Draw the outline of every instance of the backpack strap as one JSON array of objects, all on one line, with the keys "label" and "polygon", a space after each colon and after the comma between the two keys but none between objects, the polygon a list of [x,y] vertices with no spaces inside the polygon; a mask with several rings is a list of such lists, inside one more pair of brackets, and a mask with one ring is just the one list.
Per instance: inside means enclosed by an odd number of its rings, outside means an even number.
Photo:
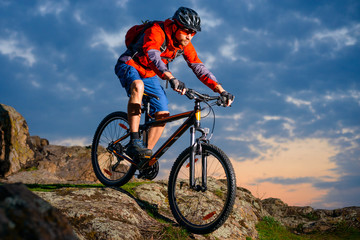
[{"label": "backpack strap", "polygon": [[165,32],[164,23],[165,22],[157,21],[147,21],[143,24],[145,24],[144,28],[142,30],[134,40],[128,47],[128,49],[131,53],[132,58],[134,58],[141,50],[141,46],[139,46],[141,40],[144,38],[145,32],[148,28],[152,27],[156,23],[160,26],[163,31],[165,35],[165,39],[160,48],[160,51],[163,52],[166,50],[167,40],[167,36]]}]

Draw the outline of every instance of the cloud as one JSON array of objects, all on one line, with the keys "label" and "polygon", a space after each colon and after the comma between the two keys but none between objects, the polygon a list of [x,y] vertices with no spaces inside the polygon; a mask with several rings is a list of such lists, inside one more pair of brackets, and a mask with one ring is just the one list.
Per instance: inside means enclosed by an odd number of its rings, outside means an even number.
[{"label": "cloud", "polygon": [[188,110],[188,108],[182,105],[174,104],[170,104],[168,105],[170,110],[178,112],[184,112]]},{"label": "cloud", "polygon": [[345,47],[355,45],[358,41],[358,37],[360,37],[360,24],[356,24],[356,25],[349,27],[343,27],[339,29],[331,30],[326,30],[314,33],[314,34],[310,40],[311,46],[315,46],[319,44],[331,44],[334,48],[334,50],[340,50]]},{"label": "cloud", "polygon": [[235,121],[236,121],[240,120],[244,118],[244,113],[236,113],[232,114],[222,115],[217,116],[217,119],[229,119]]},{"label": "cloud", "polygon": [[275,177],[271,177],[273,178],[269,178],[259,179],[255,182],[257,183],[261,183],[268,182],[276,184],[287,185],[294,185],[306,183],[312,183],[314,182],[314,178],[310,177],[291,178]]},{"label": "cloud", "polygon": [[198,51],[199,56],[202,60],[202,61],[209,70],[210,70],[215,67],[216,59],[217,61],[216,55],[213,54],[208,52],[200,52]]},{"label": "cloud", "polygon": [[[101,83],[97,85],[90,84],[90,79],[87,81],[82,81],[75,73],[71,73],[67,70],[58,72],[58,71],[53,72],[54,79],[58,79],[57,81],[49,83],[50,91],[56,96],[63,99],[70,100],[88,98],[92,97],[96,92],[97,88],[102,85]],[[86,84],[91,85],[86,87]]]},{"label": "cloud", "polygon": [[11,1],[1,0],[0,2],[0,6],[5,7],[7,7],[11,5],[13,3]]},{"label": "cloud", "polygon": [[86,146],[91,145],[91,140],[89,138],[85,137],[79,137],[77,138],[72,138],[60,139],[52,141],[51,140],[51,144],[55,145],[68,146]]},{"label": "cloud", "polygon": [[36,58],[33,52],[34,47],[30,46],[27,42],[24,37],[21,37],[21,34],[18,33],[13,31],[7,39],[1,38],[0,39],[0,53],[7,56],[12,60],[15,58],[19,58],[23,60],[25,64],[31,67],[32,66],[37,62]]},{"label": "cloud", "polygon": [[220,54],[227,59],[230,59],[231,61],[235,61],[238,59],[237,56],[236,50],[237,44],[232,36],[229,36],[225,38],[225,44],[220,47]]},{"label": "cloud", "polygon": [[293,133],[296,126],[296,122],[292,119],[287,117],[277,116],[264,116],[264,121],[259,121],[259,123],[264,124],[268,121],[279,121],[282,127],[282,131],[288,132],[288,136],[290,137],[294,137],[294,133]]},{"label": "cloud", "polygon": [[122,8],[126,8],[127,4],[128,4],[129,0],[116,0],[116,5],[120,6]]},{"label": "cloud", "polygon": [[320,25],[311,31],[313,32],[309,35],[299,36],[295,37],[297,38],[288,44],[293,47],[292,53],[301,54],[312,50],[311,55],[316,56],[318,55],[329,58],[335,58],[339,52],[346,48],[352,47],[356,46],[359,42],[360,34],[360,23],[351,24],[335,29],[328,29],[323,27],[321,23]]},{"label": "cloud", "polygon": [[[312,106],[312,103],[310,101],[300,100],[302,99],[297,99],[293,97],[289,96],[286,96],[286,102],[293,104],[298,107],[300,108],[304,106],[308,107],[311,113],[312,112],[314,115],[316,112]],[[319,116],[316,117],[319,118]]]},{"label": "cloud", "polygon": [[296,13],[291,13],[291,17],[292,16],[301,21],[307,23],[307,22],[311,24],[321,25],[321,20],[319,18],[315,17],[311,17],[304,15],[299,12],[294,12]]},{"label": "cloud", "polygon": [[37,81],[36,80],[32,80],[31,82],[32,86],[34,86],[36,88],[41,88],[41,84]]},{"label": "cloud", "polygon": [[324,101],[329,102],[343,101],[346,100],[346,99],[355,101],[360,107],[360,91],[352,89],[351,90],[345,91],[330,91],[326,93],[323,97]]},{"label": "cloud", "polygon": [[66,9],[69,5],[69,3],[67,0],[57,1],[53,1],[48,0],[44,1],[40,1],[40,3],[37,7],[37,13],[41,15],[42,16],[53,14],[57,16],[59,16],[62,12],[66,10]]},{"label": "cloud", "polygon": [[113,54],[114,58],[118,58],[119,56],[119,51],[117,51],[117,49],[125,45],[124,40],[125,42],[125,36],[127,31],[129,27],[124,27],[123,29],[118,32],[112,33],[110,33],[106,32],[102,27],[98,32],[93,38],[90,46],[93,48],[101,46],[105,46],[108,50],[110,52]]},{"label": "cloud", "polygon": [[213,28],[215,28],[219,26],[223,23],[223,20],[220,18],[216,17],[216,13],[213,12],[206,8],[194,7],[194,8],[200,17],[201,19],[201,23],[202,31],[209,31]]},{"label": "cloud", "polygon": [[84,25],[87,23],[84,19],[83,13],[79,10],[77,10],[76,12],[75,10],[73,17],[74,15],[74,18],[79,24]]}]

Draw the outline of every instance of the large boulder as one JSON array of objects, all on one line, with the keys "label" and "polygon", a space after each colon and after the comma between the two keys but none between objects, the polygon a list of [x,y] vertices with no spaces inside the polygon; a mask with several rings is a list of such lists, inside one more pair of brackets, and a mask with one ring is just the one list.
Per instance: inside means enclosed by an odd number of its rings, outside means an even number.
[{"label": "large boulder", "polygon": [[12,107],[0,103],[0,178],[5,178],[1,181],[9,183],[21,182],[26,183],[93,183],[98,181],[93,171],[91,163],[91,148],[76,146],[70,147],[49,145],[49,141],[38,136],[30,136],[28,126],[24,118]]},{"label": "large boulder", "polygon": [[30,191],[22,184],[8,184],[0,186],[0,239],[41,239],[45,240],[58,239],[66,239],[70,240],[74,239],[78,239],[67,219],[59,211]]},{"label": "large boulder", "polygon": [[[101,188],[97,187],[84,189],[68,188],[64,188],[51,192],[36,192],[39,196],[48,201],[54,206],[62,211],[67,217],[78,235],[79,239],[163,239],[163,235],[168,227],[178,228],[169,208],[169,204],[167,200],[167,186],[166,181],[162,180],[163,181],[151,182],[138,186],[133,189],[135,197],[120,188]],[[214,232],[210,234],[204,235],[191,234],[191,239],[205,240],[228,239],[238,239],[244,240],[248,238],[257,239],[258,235],[255,226],[259,220],[257,216],[262,216],[268,214],[262,209],[260,200],[252,196],[250,192],[242,188],[238,188],[234,210],[224,225]],[[146,213],[146,211],[151,212],[152,215],[162,221],[157,221]],[[178,239],[174,234],[171,239]]]},{"label": "large boulder", "polygon": [[349,227],[360,229],[360,207],[349,207],[340,209],[330,210],[314,209],[309,206],[299,207],[301,206],[289,206],[278,198],[270,198],[262,200],[262,204],[269,214],[286,227],[295,231],[295,232],[302,233],[329,232],[333,231],[342,224]]},{"label": "large boulder", "polygon": [[20,170],[22,168],[27,165],[29,161],[33,161],[34,157],[34,153],[28,144],[29,132],[28,126],[25,120],[22,115],[18,113],[15,109],[9,106],[0,103],[0,177],[5,177]]},{"label": "large boulder", "polygon": [[23,171],[8,176],[4,182],[10,183],[19,182],[30,184],[38,183],[39,184],[52,184],[71,183],[78,184],[85,183],[85,184],[98,182],[93,170],[91,162],[91,148],[89,147],[74,146],[70,147],[63,146],[49,145],[45,145],[41,147],[41,151],[35,150],[37,160],[36,161],[36,168]]},{"label": "large boulder", "polygon": [[[118,240],[127,239],[131,240],[144,239],[151,239],[161,233],[165,225],[152,218],[144,211],[133,197],[122,190],[117,188],[88,188],[84,189],[74,188],[63,188],[52,192],[36,192],[40,197],[48,201],[54,206],[62,211],[69,220],[73,227],[79,238],[85,240],[89,239]],[[154,239],[161,239],[160,237]]]},{"label": "large boulder", "polygon": [[[249,190],[239,187],[237,187],[236,196],[234,207],[232,213],[224,224],[224,225],[209,235],[206,239],[245,239],[249,237],[256,240],[258,236],[256,228],[256,225],[263,216],[268,216],[268,213],[262,208],[261,201],[253,196]],[[156,207],[161,214],[162,215],[169,219],[175,220],[172,215],[170,210],[167,198],[167,181],[162,180],[151,183],[140,185],[134,189],[135,195],[139,200],[147,202]],[[209,193],[209,195],[215,199],[215,193]],[[197,239],[203,239],[198,235],[193,237]],[[212,184],[222,184],[218,181],[216,182],[212,182]]]}]

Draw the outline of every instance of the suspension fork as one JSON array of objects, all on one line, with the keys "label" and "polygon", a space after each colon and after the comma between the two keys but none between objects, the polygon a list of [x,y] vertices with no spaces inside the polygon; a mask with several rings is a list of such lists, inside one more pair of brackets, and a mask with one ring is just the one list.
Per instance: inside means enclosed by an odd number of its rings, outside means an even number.
[{"label": "suspension fork", "polygon": [[195,187],[195,156],[196,152],[195,139],[195,127],[191,127],[190,130],[190,144],[191,148],[190,161],[190,187],[194,189]]},{"label": "suspension fork", "polygon": [[[193,189],[197,191],[206,191],[207,187],[207,158],[206,154],[202,152],[202,150],[201,143],[203,139],[206,139],[206,134],[204,130],[205,129],[200,128],[201,112],[200,103],[196,101],[195,106],[195,121],[194,125],[190,129],[190,144],[191,148],[190,161],[190,187]],[[197,154],[202,156],[201,162],[202,170],[202,185],[195,185],[195,157]],[[195,137],[196,130],[202,133],[202,137],[201,137],[197,139]]]}]

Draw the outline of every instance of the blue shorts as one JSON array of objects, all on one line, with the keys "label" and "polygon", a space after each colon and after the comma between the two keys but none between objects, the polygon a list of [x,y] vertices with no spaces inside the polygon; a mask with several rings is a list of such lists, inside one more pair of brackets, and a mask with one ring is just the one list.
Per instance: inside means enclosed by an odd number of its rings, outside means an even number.
[{"label": "blue shorts", "polygon": [[121,84],[125,89],[129,98],[131,94],[130,90],[132,82],[136,80],[143,80],[144,84],[145,91],[157,95],[160,99],[158,100],[154,98],[150,98],[150,114],[153,116],[156,112],[163,111],[168,111],[168,100],[165,92],[163,88],[160,84],[158,79],[156,76],[148,78],[141,78],[137,70],[133,67],[124,63],[116,65],[116,74],[120,80]]}]

